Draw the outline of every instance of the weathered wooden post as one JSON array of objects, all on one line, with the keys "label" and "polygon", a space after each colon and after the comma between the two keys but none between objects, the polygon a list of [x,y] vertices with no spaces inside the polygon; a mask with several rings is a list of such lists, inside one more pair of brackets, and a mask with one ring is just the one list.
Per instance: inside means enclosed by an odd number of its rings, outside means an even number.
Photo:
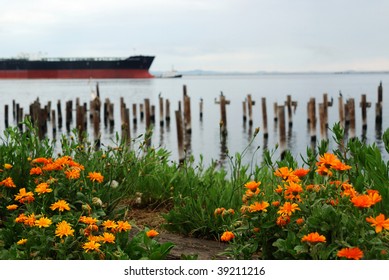
[{"label": "weathered wooden post", "polygon": [[316,105],[315,98],[311,98],[309,102],[309,112],[310,126],[310,130],[311,142],[316,142]]},{"label": "weathered wooden post", "polygon": [[9,114],[9,106],[7,105],[5,105],[4,114],[5,124],[5,128],[8,128],[9,126],[9,118],[8,120]]},{"label": "weathered wooden post", "polygon": [[143,122],[144,118],[144,106],[142,102],[140,105],[139,103],[140,117],[140,121]]},{"label": "weathered wooden post", "polygon": [[268,138],[268,134],[267,119],[267,113],[266,102],[266,98],[264,97],[262,97],[262,114],[263,124],[263,128],[264,138],[266,139]]},{"label": "weathered wooden post", "polygon": [[246,100],[242,102],[243,114],[243,123],[245,124],[247,120],[247,115],[246,104]]},{"label": "weathered wooden post", "polygon": [[291,95],[287,95],[287,101],[285,103],[286,107],[287,105],[288,117],[288,126],[291,127],[293,126],[292,111],[292,99]]},{"label": "weathered wooden post", "polygon": [[191,103],[190,98],[187,94],[187,89],[185,84],[183,87],[183,97],[184,115],[184,126],[186,133],[191,134],[192,129],[191,124]]},{"label": "weathered wooden post", "polygon": [[350,131],[349,136],[350,138],[354,138],[355,136],[355,103],[354,98],[352,98],[348,100],[349,106],[348,106],[350,117]]},{"label": "weathered wooden post", "polygon": [[279,139],[281,159],[283,159],[285,155],[286,151],[286,137],[285,118],[285,110],[283,105],[279,106],[278,105],[277,116],[278,114],[279,126]]},{"label": "weathered wooden post", "polygon": [[160,96],[159,99],[159,111],[160,115],[159,113],[160,126],[163,127],[164,125],[164,106],[163,97]]},{"label": "weathered wooden post", "polygon": [[340,95],[338,99],[338,103],[339,117],[339,121],[341,126],[344,127],[345,127],[345,119],[344,106],[343,97]]},{"label": "weathered wooden post", "polygon": [[63,121],[62,115],[61,102],[62,101],[58,100],[57,103],[58,120],[58,128],[61,129],[62,129],[62,125]]},{"label": "weathered wooden post", "polygon": [[183,125],[182,116],[181,112],[177,110],[176,112],[175,110],[176,124],[177,134],[178,152],[178,159],[180,164],[182,164],[183,163],[185,159],[184,146],[184,140]]},{"label": "weathered wooden post", "polygon": [[383,92],[383,88],[382,83],[381,81],[378,87],[378,100],[376,104],[376,117],[375,121],[376,125],[381,126],[382,124],[382,110]]},{"label": "weathered wooden post", "polygon": [[222,93],[219,98],[219,101],[214,101],[218,104],[220,104],[221,118],[219,125],[220,127],[220,133],[223,137],[227,136],[227,122],[226,109],[226,105],[229,104],[230,101],[225,99],[225,97]]},{"label": "weathered wooden post", "polygon": [[137,122],[137,107],[136,103],[133,103],[132,106],[133,123],[133,124],[136,128]]},{"label": "weathered wooden post", "polygon": [[204,120],[203,119],[203,98],[200,98],[199,110],[200,114],[200,121]]},{"label": "weathered wooden post", "polygon": [[360,108],[361,106],[362,114],[362,130],[365,131],[366,131],[367,127],[367,108],[369,108],[371,107],[371,103],[366,101],[368,100],[367,99],[366,94],[362,94],[361,99]]},{"label": "weathered wooden post", "polygon": [[56,122],[56,111],[54,110],[52,110],[52,119],[51,117],[52,123],[52,132],[55,139],[56,131],[57,133]]},{"label": "weathered wooden post", "polygon": [[274,122],[276,123],[278,120],[278,106],[277,102],[275,102],[273,103],[274,115]]},{"label": "weathered wooden post", "polygon": [[151,105],[150,108],[150,120],[153,125],[155,124],[155,114],[156,108],[155,110],[155,105]]},{"label": "weathered wooden post", "polygon": [[146,99],[144,99],[145,116],[146,125],[146,129],[147,131],[150,127],[151,124],[150,109],[151,111],[150,106],[150,101],[147,97]]},{"label": "weathered wooden post", "polygon": [[72,117],[73,111],[73,101],[71,100],[66,102],[66,128],[69,133],[70,129],[70,124],[71,124],[73,120],[73,115]]},{"label": "weathered wooden post", "polygon": [[253,118],[252,107],[255,103],[252,100],[251,94],[248,94],[247,97],[248,110],[249,118],[249,126],[252,126],[253,124]]},{"label": "weathered wooden post", "polygon": [[170,125],[170,103],[169,99],[166,99],[165,102],[165,110],[166,108],[165,112],[166,110],[165,118],[167,127],[171,126]]}]

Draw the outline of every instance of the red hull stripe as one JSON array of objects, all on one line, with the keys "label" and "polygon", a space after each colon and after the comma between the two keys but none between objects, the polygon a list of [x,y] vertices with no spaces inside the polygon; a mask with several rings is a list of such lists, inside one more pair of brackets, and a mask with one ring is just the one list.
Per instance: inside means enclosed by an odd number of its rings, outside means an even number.
[{"label": "red hull stripe", "polygon": [[93,78],[97,79],[114,78],[150,78],[154,77],[147,71],[149,70],[135,69],[90,69],[86,70],[0,70],[0,79],[86,79]]}]

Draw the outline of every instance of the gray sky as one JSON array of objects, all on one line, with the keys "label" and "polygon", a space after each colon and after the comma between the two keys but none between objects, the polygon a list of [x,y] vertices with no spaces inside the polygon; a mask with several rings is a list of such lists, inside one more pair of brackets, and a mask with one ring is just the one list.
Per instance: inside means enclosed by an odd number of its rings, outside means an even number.
[{"label": "gray sky", "polygon": [[173,67],[177,70],[191,70],[195,69],[231,71],[332,71],[355,70],[389,70],[389,0],[328,0],[324,1],[304,0],[0,0],[0,57],[14,57],[22,53],[41,53],[47,57],[107,56],[122,57],[138,54],[157,56],[150,70],[169,70]]}]

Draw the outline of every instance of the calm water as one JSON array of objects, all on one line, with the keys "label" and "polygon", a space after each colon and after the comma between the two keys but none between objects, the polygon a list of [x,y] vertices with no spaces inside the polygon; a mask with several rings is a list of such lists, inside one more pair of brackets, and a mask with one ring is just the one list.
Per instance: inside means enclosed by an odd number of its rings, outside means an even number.
[{"label": "calm water", "polygon": [[[385,94],[389,81],[389,74],[290,74],[284,75],[236,76],[185,76],[181,79],[115,80],[0,80],[0,131],[4,130],[4,105],[8,104],[10,108],[10,120],[12,125],[12,99],[24,107],[24,112],[28,112],[29,106],[38,96],[42,104],[52,101],[52,108],[56,108],[57,101],[61,99],[63,115],[66,101],[80,98],[81,103],[89,102],[98,81],[102,100],[109,98],[115,105],[115,127],[113,133],[102,127],[102,144],[113,145],[112,139],[120,129],[119,107],[120,97],[123,97],[126,104],[132,111],[132,103],[143,103],[145,98],[149,98],[152,105],[156,105],[156,119],[152,141],[153,146],[162,146],[171,152],[171,160],[178,160],[176,127],[174,114],[183,95],[183,85],[186,85],[188,94],[191,98],[192,126],[192,134],[188,151],[198,160],[201,153],[206,164],[214,160],[225,162],[225,150],[227,149],[231,155],[244,150],[250,141],[256,127],[262,127],[261,98],[266,96],[269,138],[265,140],[261,131],[247,151],[245,162],[249,163],[252,159],[257,163],[261,163],[264,148],[274,149],[279,140],[278,127],[274,121],[273,102],[284,103],[288,94],[299,104],[293,117],[293,127],[287,131],[288,142],[287,147],[297,159],[301,153],[305,155],[306,147],[311,145],[310,137],[307,125],[307,103],[311,97],[316,97],[316,105],[323,100],[323,93],[328,93],[329,99],[334,98],[333,106],[329,108],[329,128],[338,120],[338,97],[341,90],[345,102],[348,98],[355,98],[356,110],[356,136],[362,137],[361,111],[359,104],[362,94],[366,94],[368,102],[372,103],[367,114],[368,125],[365,137],[367,143],[376,143],[386,160],[388,156],[381,140],[381,133],[389,127],[388,116],[389,101]],[[214,102],[222,92],[231,103],[227,106],[227,122],[228,136],[222,144],[219,132],[220,106]],[[171,118],[170,127],[160,127],[159,122],[158,100],[159,95],[170,100],[171,106],[170,110]],[[384,89],[383,104],[383,118],[382,131],[376,131],[375,122],[375,104],[377,100],[377,88],[381,80]],[[242,104],[249,93],[256,104],[253,108],[253,126],[244,125]],[[145,133],[145,126],[138,118],[138,124],[136,128],[131,124],[131,137]],[[204,101],[203,120],[199,119],[199,105],[201,97]],[[317,142],[321,139],[318,125],[317,132]],[[279,156],[279,149],[273,154],[276,160]],[[56,132],[58,137],[59,133],[66,133],[64,124],[63,131]],[[48,137],[53,137],[50,126]],[[329,132],[331,148],[334,145]],[[94,135],[89,124],[90,135]]]}]

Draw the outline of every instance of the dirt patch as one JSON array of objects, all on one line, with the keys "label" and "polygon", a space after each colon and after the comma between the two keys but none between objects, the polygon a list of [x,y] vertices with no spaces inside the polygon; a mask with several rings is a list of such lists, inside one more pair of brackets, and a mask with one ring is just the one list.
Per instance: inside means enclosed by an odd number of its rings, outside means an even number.
[{"label": "dirt patch", "polygon": [[222,254],[227,247],[227,244],[221,242],[196,238],[188,237],[168,232],[161,227],[165,222],[165,221],[162,215],[167,212],[167,210],[161,209],[156,210],[146,209],[138,209],[134,208],[129,211],[127,217],[129,221],[137,227],[142,229],[146,227],[157,230],[160,234],[156,237],[158,241],[162,243],[167,242],[171,242],[175,245],[168,256],[168,259],[180,259],[194,256],[199,260],[228,259],[224,256]]}]

